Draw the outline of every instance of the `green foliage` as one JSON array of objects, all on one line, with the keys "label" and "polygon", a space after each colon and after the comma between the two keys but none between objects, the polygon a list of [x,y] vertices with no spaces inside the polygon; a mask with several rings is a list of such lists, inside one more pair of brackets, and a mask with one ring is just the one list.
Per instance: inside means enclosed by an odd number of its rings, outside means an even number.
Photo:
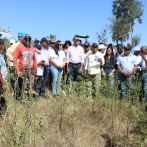
[{"label": "green foliage", "polygon": [[141,35],[135,35],[133,39],[133,43],[132,41],[134,47],[135,47],[140,44],[141,40]]}]

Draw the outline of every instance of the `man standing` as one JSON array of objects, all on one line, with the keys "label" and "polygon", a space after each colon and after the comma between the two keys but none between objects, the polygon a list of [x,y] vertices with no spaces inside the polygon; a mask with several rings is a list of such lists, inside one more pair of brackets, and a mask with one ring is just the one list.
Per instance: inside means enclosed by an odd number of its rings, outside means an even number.
[{"label": "man standing", "polygon": [[134,83],[135,73],[133,73],[137,70],[139,62],[138,64],[138,62],[137,57],[131,54],[130,55],[131,49],[128,45],[128,47],[125,47],[124,50],[124,54],[123,54],[119,57],[117,62],[118,68],[119,72],[120,70],[120,74],[121,90],[121,94],[123,98],[127,98],[126,95],[126,83],[128,82],[129,85],[131,89],[130,91],[132,98],[133,96],[133,86],[132,84]]},{"label": "man standing", "polygon": [[84,52],[82,47],[80,46],[79,45],[79,39],[78,37],[74,37],[73,40],[73,42],[74,44],[68,48],[67,53],[67,71],[69,74],[69,78],[68,76],[69,80],[71,77],[73,81],[77,81],[80,82],[81,80],[81,75],[83,67],[84,61]]},{"label": "man standing", "polygon": [[84,63],[83,70],[85,70],[85,68],[87,57],[89,54],[90,53],[92,52],[88,49],[90,49],[90,44],[86,42],[84,45]]},{"label": "man standing", "polygon": [[[19,80],[21,94],[23,99],[26,99],[26,95],[25,91],[29,92],[29,90],[33,90],[34,86],[34,77],[32,77],[37,75],[37,62],[34,49],[31,45],[30,47],[31,40],[31,36],[27,34],[26,34],[22,40],[21,41],[22,44],[18,45],[15,50],[14,53],[14,55],[13,62],[18,75],[20,77]],[[17,61],[19,58],[19,64]],[[30,88],[30,84],[32,84],[31,86]]]},{"label": "man standing", "polygon": [[130,43],[128,43],[127,47],[128,45],[131,49],[131,50],[130,54],[134,55],[133,45],[130,41]]},{"label": "man standing", "polygon": [[42,50],[42,54],[46,57],[45,58],[47,65],[44,69],[44,81],[41,86],[40,95],[44,97],[45,98],[46,98],[45,93],[45,87],[48,80],[49,74],[49,61],[50,57],[48,48],[48,44],[49,40],[48,39],[44,37],[44,38],[41,39]]},{"label": "man standing", "polygon": [[117,47],[117,51],[115,55],[116,58],[118,59],[123,53],[123,45],[122,44],[118,44]]}]

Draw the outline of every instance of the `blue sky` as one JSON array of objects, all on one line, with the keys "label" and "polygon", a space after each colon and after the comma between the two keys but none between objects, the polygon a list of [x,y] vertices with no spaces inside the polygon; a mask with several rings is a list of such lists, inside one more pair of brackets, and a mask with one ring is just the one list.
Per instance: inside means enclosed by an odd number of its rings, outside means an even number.
[{"label": "blue sky", "polygon": [[[27,0],[23,1],[17,0],[9,1],[11,0],[1,0],[0,5],[1,3],[1,10],[0,21],[1,19],[0,27],[7,29],[8,25],[11,29],[10,34],[17,40],[17,33],[21,31],[31,35],[33,40],[36,38],[41,39],[42,37],[46,37],[51,34],[56,35],[57,39],[61,40],[63,43],[67,40],[71,40],[75,34],[85,35],[89,35],[90,37],[88,41],[97,43],[97,37],[96,32],[99,32],[107,26],[109,26],[111,22],[106,18],[112,17],[112,4],[113,0],[73,0],[75,1],[69,0],[53,0],[55,1],[46,0],[42,1],[38,0]],[[141,34],[141,42],[139,47],[147,44],[146,38],[147,30],[146,28],[147,24],[147,12],[145,9],[143,19],[143,24],[136,23],[135,28],[134,35]],[[111,35],[112,34],[108,34],[108,43],[112,42]],[[147,0],[143,0],[143,4],[147,7]]]}]

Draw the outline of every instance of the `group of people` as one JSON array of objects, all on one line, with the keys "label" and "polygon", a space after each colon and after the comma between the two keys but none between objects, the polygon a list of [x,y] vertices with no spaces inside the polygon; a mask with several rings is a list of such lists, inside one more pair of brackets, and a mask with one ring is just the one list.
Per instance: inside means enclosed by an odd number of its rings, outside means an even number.
[{"label": "group of people", "polygon": [[[80,75],[84,74],[85,79],[94,84],[95,90],[94,95],[99,94],[99,88],[101,84],[101,78],[104,78],[104,85],[110,84],[110,87],[114,87],[115,79],[114,72],[120,81],[120,85],[121,95],[123,98],[127,98],[126,93],[126,83],[130,83],[132,98],[133,96],[133,88],[132,84],[137,72],[142,78],[143,95],[146,102],[147,100],[147,47],[145,46],[141,47],[141,49],[138,47],[133,48],[132,43],[128,43],[126,47],[121,44],[117,44],[117,51],[113,50],[113,45],[110,43],[108,46],[104,41],[98,45],[95,42],[91,45],[86,41],[83,47],[79,45],[79,38],[75,36],[73,39],[73,45],[71,45],[71,42],[67,40],[63,45],[60,40],[56,41],[53,37],[49,40],[45,37],[40,40],[36,38],[34,42],[34,46],[30,45],[32,39],[30,35],[23,32],[19,32],[17,36],[18,36],[18,43],[14,39],[10,40],[11,47],[7,49],[6,55],[8,63],[8,67],[12,76],[11,80],[12,86],[15,94],[17,88],[20,94],[14,95],[16,99],[18,95],[25,99],[26,95],[24,91],[28,90],[35,90],[35,99],[39,99],[39,96],[46,98],[45,90],[47,82],[49,77],[52,76],[52,94],[55,99],[61,92],[61,80],[63,73],[67,72],[68,76],[67,82],[70,82],[71,80],[79,82],[82,80]],[[7,78],[7,71],[5,59],[2,54],[4,47],[5,39],[0,39],[0,65],[1,69],[0,76],[0,94],[6,90],[5,85]],[[110,98],[113,98],[113,90],[111,90]],[[106,97],[107,93],[105,90],[104,94]]]}]

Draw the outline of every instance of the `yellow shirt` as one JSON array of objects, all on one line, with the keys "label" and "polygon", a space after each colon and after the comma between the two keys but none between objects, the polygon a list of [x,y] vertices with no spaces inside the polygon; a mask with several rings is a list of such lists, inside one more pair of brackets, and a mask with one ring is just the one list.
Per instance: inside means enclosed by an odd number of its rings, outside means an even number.
[{"label": "yellow shirt", "polygon": [[[88,74],[92,75],[97,74],[101,72],[101,65],[105,65],[104,64],[104,58],[102,54],[103,53],[97,52],[94,54],[92,52],[90,53],[89,54],[86,61],[85,70],[89,71],[88,72]],[[103,59],[102,60],[102,64],[98,61],[99,58]]]}]

